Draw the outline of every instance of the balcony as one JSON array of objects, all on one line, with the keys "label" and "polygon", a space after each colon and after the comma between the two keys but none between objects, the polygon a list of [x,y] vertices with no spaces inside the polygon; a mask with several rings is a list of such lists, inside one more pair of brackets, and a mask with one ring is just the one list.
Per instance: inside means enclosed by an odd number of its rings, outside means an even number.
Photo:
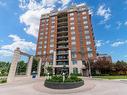
[{"label": "balcony", "polygon": [[68,41],[58,41],[57,44],[59,45],[64,44],[68,44]]},{"label": "balcony", "polygon": [[68,65],[68,61],[62,61],[64,62],[58,61],[57,61],[56,65]]},{"label": "balcony", "polygon": [[61,16],[63,17],[58,17],[58,20],[67,19],[69,18],[66,16]]},{"label": "balcony", "polygon": [[68,47],[58,47],[57,50],[68,50]]},{"label": "balcony", "polygon": [[58,24],[58,28],[60,26],[68,26],[68,22],[62,22]]},{"label": "balcony", "polygon": [[67,12],[63,12],[58,14],[58,18],[67,17]]},{"label": "balcony", "polygon": [[68,28],[68,26],[60,26],[56,29],[61,29]]},{"label": "balcony", "polygon": [[57,34],[57,37],[62,36],[68,36],[68,33],[66,31],[65,33]]},{"label": "balcony", "polygon": [[64,62],[69,60],[67,59],[59,59],[61,60],[58,59],[55,61],[60,62]]},{"label": "balcony", "polygon": [[58,32],[64,31],[68,31],[68,27],[64,28],[57,29]]},{"label": "balcony", "polygon": [[57,32],[57,34],[64,34],[69,32],[67,31],[61,31]]},{"label": "balcony", "polygon": [[68,51],[59,51],[58,50],[57,55],[68,55]]},{"label": "balcony", "polygon": [[67,48],[69,46],[67,45],[58,45],[57,48]]},{"label": "balcony", "polygon": [[61,39],[65,39],[69,37],[67,36],[60,36],[56,38],[58,39],[57,40]]}]

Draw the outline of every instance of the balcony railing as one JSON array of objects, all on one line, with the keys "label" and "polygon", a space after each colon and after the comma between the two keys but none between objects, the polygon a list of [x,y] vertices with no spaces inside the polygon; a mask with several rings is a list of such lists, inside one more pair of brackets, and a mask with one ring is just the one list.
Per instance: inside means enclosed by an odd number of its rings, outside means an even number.
[{"label": "balcony railing", "polygon": [[57,39],[64,39],[69,37],[67,36],[61,36],[57,37]]},{"label": "balcony railing", "polygon": [[58,41],[57,44],[67,44],[69,42],[67,41]]}]

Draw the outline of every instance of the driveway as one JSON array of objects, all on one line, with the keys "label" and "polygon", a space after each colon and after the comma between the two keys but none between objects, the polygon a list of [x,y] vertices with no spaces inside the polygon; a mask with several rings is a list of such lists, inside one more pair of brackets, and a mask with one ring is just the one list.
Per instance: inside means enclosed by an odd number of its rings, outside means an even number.
[{"label": "driveway", "polygon": [[85,81],[85,85],[81,87],[73,89],[67,90],[55,90],[47,88],[43,86],[44,80],[45,79],[30,80],[24,81],[20,81],[9,84],[0,85],[0,95],[61,95],[59,94],[66,95],[77,95],[75,94],[80,95],[127,95],[127,82],[125,79],[124,81],[116,80],[118,81],[114,80],[109,80],[93,79],[85,78],[84,81]]}]

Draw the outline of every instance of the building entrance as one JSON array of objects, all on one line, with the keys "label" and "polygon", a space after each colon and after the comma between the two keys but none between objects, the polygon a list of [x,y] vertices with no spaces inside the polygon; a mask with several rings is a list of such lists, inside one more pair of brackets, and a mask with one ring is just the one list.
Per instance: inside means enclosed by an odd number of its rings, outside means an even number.
[{"label": "building entrance", "polygon": [[68,67],[62,68],[64,67],[56,67],[55,70],[55,74],[62,74],[64,71],[65,74],[69,74],[69,68]]}]

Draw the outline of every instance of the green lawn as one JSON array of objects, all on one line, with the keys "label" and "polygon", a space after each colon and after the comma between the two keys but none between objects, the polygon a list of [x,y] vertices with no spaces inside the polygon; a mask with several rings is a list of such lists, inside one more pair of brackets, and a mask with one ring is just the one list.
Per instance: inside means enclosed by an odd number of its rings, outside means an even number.
[{"label": "green lawn", "polygon": [[127,79],[127,76],[93,76],[93,78],[97,78],[108,79]]}]

